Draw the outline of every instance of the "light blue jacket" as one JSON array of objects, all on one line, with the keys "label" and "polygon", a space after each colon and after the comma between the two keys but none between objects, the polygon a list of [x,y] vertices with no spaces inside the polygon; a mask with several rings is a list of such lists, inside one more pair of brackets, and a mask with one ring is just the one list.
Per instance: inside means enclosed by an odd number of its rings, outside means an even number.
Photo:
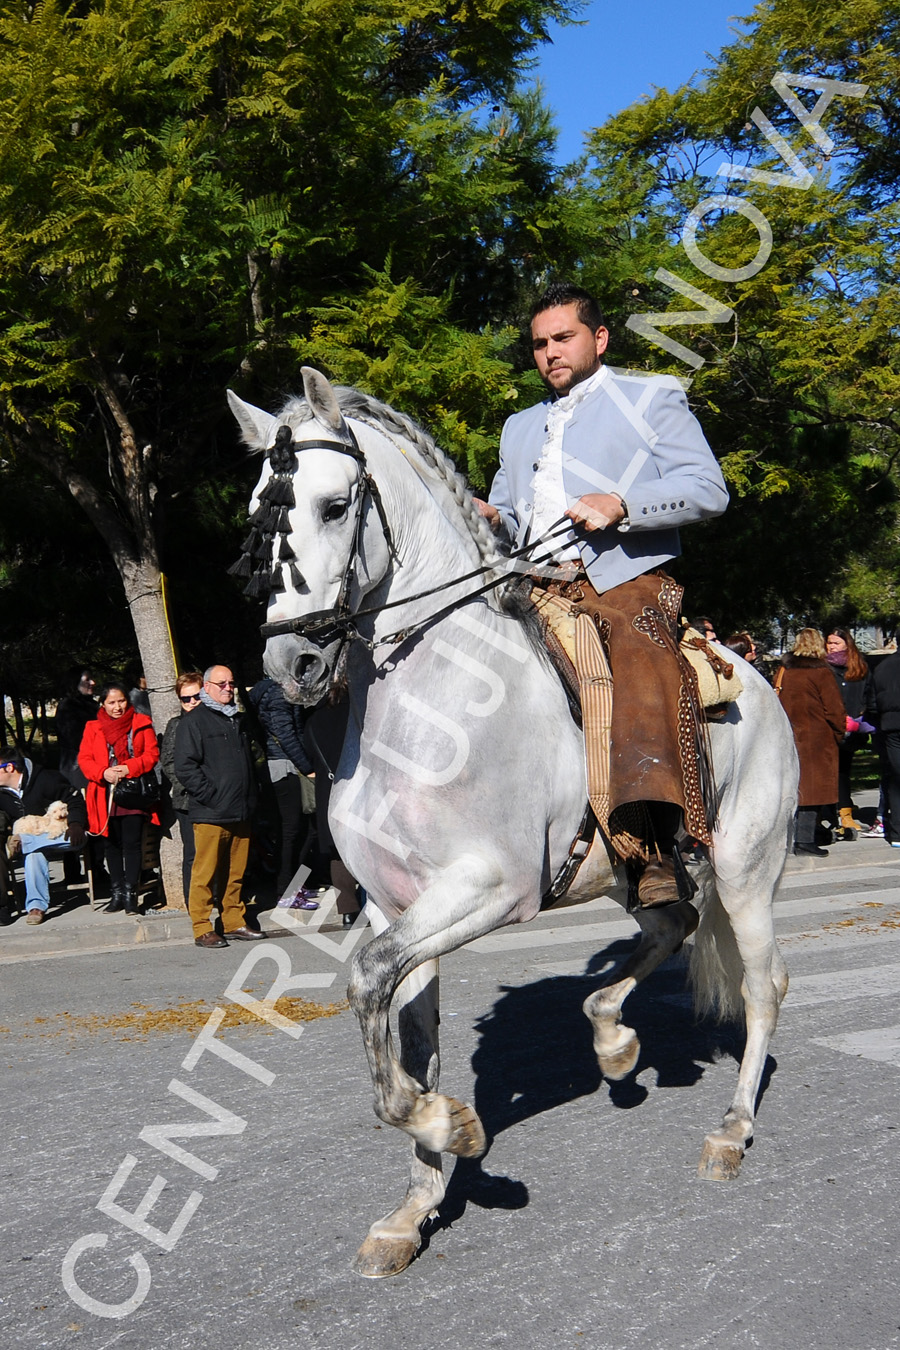
[{"label": "light blue jacket", "polygon": [[[667,563],[680,553],[678,526],[723,514],[729,500],[722,473],[675,377],[615,374],[606,366],[603,381],[576,407],[563,435],[563,484],[569,506],[586,494],[616,491],[626,502],[629,523],[588,534],[576,531],[581,558],[594,588],[601,593]],[[503,428],[499,467],[488,500],[498,508],[510,538],[520,547],[525,541],[533,507],[533,482],[545,438],[547,401],[510,417]]]}]

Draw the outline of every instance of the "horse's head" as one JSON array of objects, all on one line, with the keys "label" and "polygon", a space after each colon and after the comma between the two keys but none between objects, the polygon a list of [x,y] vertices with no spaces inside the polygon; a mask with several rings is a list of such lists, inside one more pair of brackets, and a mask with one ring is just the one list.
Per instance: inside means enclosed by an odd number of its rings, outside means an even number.
[{"label": "horse's head", "polygon": [[250,576],[248,594],[268,597],[264,669],[281,685],[290,701],[313,706],[327,693],[346,634],[345,624],[364,594],[386,575],[392,558],[384,524],[372,506],[372,485],[367,475],[364,455],[342,414],[335,394],[325,376],[307,366],[302,369],[306,405],[294,399],[277,418],[244,402],[229,391],[229,402],[249,447],[265,452],[265,466],[251,499],[250,530],[236,573]]}]

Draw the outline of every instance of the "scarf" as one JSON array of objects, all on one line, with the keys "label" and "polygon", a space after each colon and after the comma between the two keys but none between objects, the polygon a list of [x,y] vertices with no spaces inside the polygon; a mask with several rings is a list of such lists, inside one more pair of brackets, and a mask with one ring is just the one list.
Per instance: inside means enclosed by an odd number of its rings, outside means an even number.
[{"label": "scarf", "polygon": [[229,718],[233,717],[239,713],[239,709],[236,703],[228,704],[221,704],[212,699],[205,690],[201,690],[200,698],[202,703],[209,708],[224,715]]},{"label": "scarf", "polygon": [[838,667],[845,667],[847,664],[848,652],[845,650],[826,653],[826,660],[828,664]]},{"label": "scarf", "polygon": [[129,758],[128,747],[128,736],[132,728],[135,712],[134,708],[130,704],[121,717],[111,718],[102,706],[98,709],[97,720],[108,744],[112,749],[117,763],[122,764]]}]

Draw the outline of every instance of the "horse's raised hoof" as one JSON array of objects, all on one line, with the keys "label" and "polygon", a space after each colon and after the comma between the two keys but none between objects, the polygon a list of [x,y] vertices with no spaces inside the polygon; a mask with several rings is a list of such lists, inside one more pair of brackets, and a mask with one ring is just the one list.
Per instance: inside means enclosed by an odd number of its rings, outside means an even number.
[{"label": "horse's raised hoof", "polygon": [[449,1142],[446,1146],[446,1151],[454,1155],[465,1158],[477,1158],[482,1156],[487,1146],[486,1136],[480,1118],[472,1107],[449,1098],[452,1114],[453,1127]]},{"label": "horse's raised hoof", "polygon": [[368,1236],[357,1253],[354,1263],[354,1271],[363,1277],[373,1279],[386,1278],[403,1272],[410,1264],[419,1250],[420,1242],[416,1240],[397,1238],[375,1238]]},{"label": "horse's raised hoof", "polygon": [[484,1129],[474,1108],[453,1098],[434,1093],[426,1093],[419,1099],[414,1115],[407,1128],[418,1143],[435,1153],[447,1152],[465,1158],[478,1158],[485,1152],[487,1145]]},{"label": "horse's raised hoof", "polygon": [[739,1175],[745,1148],[738,1144],[717,1141],[707,1138],[704,1143],[700,1161],[698,1165],[698,1178],[715,1181],[727,1181],[736,1179]]},{"label": "horse's raised hoof", "polygon": [[625,1078],[635,1069],[640,1053],[640,1043],[636,1035],[632,1034],[631,1039],[618,1049],[610,1053],[598,1054],[598,1062],[602,1075],[610,1081],[619,1081]]}]

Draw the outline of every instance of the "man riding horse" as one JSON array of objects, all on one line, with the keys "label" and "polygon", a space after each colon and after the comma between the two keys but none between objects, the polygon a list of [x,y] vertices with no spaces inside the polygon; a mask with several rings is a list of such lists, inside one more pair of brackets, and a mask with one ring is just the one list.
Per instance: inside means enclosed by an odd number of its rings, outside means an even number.
[{"label": "man riding horse", "polygon": [[602,361],[610,336],[594,297],[576,285],[555,282],[534,305],[531,324],[533,357],[552,398],[509,418],[502,433],[499,468],[487,502],[478,505],[495,530],[504,530],[519,547],[542,536],[564,515],[573,522],[573,539],[554,551],[555,560],[569,567],[565,581],[551,583],[597,618],[614,679],[610,768],[609,836],[617,855],[630,864],[637,899],[642,906],[663,905],[690,898],[676,843],[681,830],[709,841],[694,702],[678,651],[678,613],[682,592],[662,568],[680,553],[678,526],[722,514],[729,496],[718,465],[675,377],[614,374]]}]

